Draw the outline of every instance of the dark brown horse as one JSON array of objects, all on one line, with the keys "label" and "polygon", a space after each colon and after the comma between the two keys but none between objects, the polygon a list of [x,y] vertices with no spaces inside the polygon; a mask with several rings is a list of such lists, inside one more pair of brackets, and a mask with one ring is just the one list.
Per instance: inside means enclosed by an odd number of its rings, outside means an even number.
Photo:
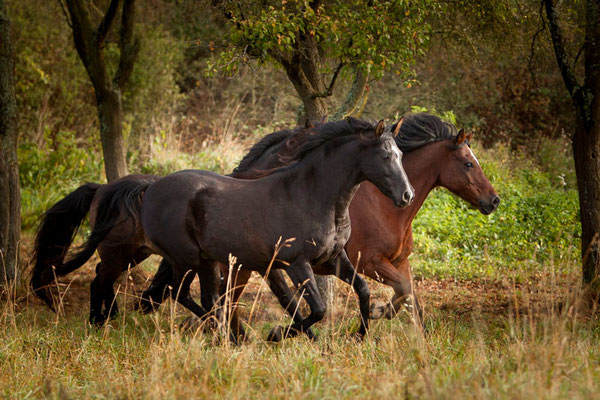
[{"label": "dark brown horse", "polygon": [[[421,320],[421,308],[413,292],[411,268],[408,259],[413,247],[412,222],[427,196],[434,187],[442,186],[461,197],[484,214],[492,213],[499,204],[500,200],[484,173],[470,147],[471,136],[430,114],[407,115],[400,126],[396,142],[404,153],[403,164],[416,194],[415,200],[409,207],[397,208],[375,187],[367,182],[361,184],[350,206],[352,233],[346,248],[350,259],[356,262],[360,251],[359,272],[392,287],[395,293],[390,303],[371,306],[371,318],[392,318],[402,304],[410,303],[411,298],[417,312],[415,316]],[[266,137],[254,146],[233,173],[239,176],[250,177],[281,164],[286,154],[305,140],[311,130],[272,134]],[[143,293],[143,311],[150,311],[163,299],[166,286],[170,283],[168,263],[163,263],[159,269],[150,287]],[[292,312],[297,309],[297,304],[285,283],[284,276],[273,270],[268,279],[268,283],[282,305]],[[251,273],[240,271],[232,298],[235,304],[241,294]],[[232,318],[237,331],[243,335],[243,330],[234,311]]]},{"label": "dark brown horse", "polygon": [[[365,282],[357,276],[343,249],[350,234],[349,204],[360,182],[370,180],[400,206],[411,202],[413,194],[400,163],[401,156],[389,131],[384,132],[383,123],[373,126],[365,122],[351,119],[335,123],[323,124],[289,157],[295,164],[258,180],[237,180],[202,171],[183,171],[157,181],[153,179],[137,184],[135,179],[126,179],[111,185],[99,201],[98,214],[91,236],[84,249],[75,256],[76,262],[69,268],[61,267],[61,272],[71,270],[74,265],[89,257],[100,243],[116,231],[129,231],[129,237],[122,237],[114,246],[127,245],[139,238],[134,255],[144,257],[155,251],[168,259],[173,267],[173,281],[180,289],[175,297],[182,304],[201,318],[207,312],[189,297],[188,292],[193,273],[197,273],[201,279],[203,304],[209,309],[216,300],[215,282],[218,278],[212,260],[226,263],[228,254],[234,253],[244,267],[265,273],[272,256],[272,244],[280,236],[297,238],[295,242],[280,251],[275,266],[286,270],[296,285],[304,291],[311,310],[310,316],[293,324],[289,333],[306,332],[313,323],[323,318],[324,306],[316,290],[311,266],[317,266],[322,274],[334,274],[353,286],[359,296],[362,321],[360,333],[364,335],[368,327],[369,295]],[[92,285],[91,320],[95,322],[107,316],[99,310],[108,297],[114,298],[111,279],[97,280],[108,269],[116,276],[125,268],[103,262],[98,267],[98,275]],[[48,267],[34,268],[32,287],[37,291],[49,279]],[[140,207],[145,237],[140,237],[138,224]],[[42,254],[43,240],[38,240],[38,255]],[[99,283],[110,283],[110,288],[99,287]],[[139,196],[145,191],[142,204]]]}]

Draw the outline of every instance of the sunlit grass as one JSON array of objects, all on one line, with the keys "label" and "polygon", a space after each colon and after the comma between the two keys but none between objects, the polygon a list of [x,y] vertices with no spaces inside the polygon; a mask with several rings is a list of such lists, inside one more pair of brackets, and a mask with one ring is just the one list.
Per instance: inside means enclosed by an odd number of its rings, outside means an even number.
[{"label": "sunlit grass", "polygon": [[[0,318],[0,395],[14,398],[349,398],[588,398],[600,390],[600,327],[597,316],[576,304],[578,276],[566,277],[547,271],[528,284],[507,283],[494,294],[490,289],[457,285],[436,289],[437,281],[425,281],[416,289],[425,307],[428,334],[424,337],[404,312],[393,320],[372,321],[372,329],[364,342],[353,340],[351,333],[357,326],[358,310],[353,291],[338,282],[335,314],[314,327],[320,338],[315,343],[303,337],[285,340],[280,344],[265,343],[266,334],[272,326],[289,321],[264,288],[248,331],[249,341],[235,346],[219,330],[182,332],[178,326],[188,313],[168,302],[154,315],[142,315],[126,310],[134,291],[121,287],[119,295],[122,313],[107,325],[98,329],[87,325],[87,304],[72,304],[65,314],[57,316],[32,300],[3,303]],[[247,316],[260,285],[255,279],[242,303],[242,313]],[[389,290],[371,282],[374,298],[389,299]],[[75,301],[74,293],[66,292],[65,301]]]}]

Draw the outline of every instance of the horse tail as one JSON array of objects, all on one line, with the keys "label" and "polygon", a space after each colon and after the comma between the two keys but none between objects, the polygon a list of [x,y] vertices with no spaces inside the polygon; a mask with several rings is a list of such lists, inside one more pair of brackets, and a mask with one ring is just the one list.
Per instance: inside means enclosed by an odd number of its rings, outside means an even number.
[{"label": "horse tail", "polygon": [[97,212],[93,229],[88,239],[77,253],[57,270],[60,273],[56,276],[63,276],[79,268],[89,260],[97,248],[100,244],[114,227],[124,222],[129,218],[135,221],[140,221],[141,215],[142,195],[145,191],[156,179],[138,178],[132,179],[121,180],[109,185],[107,189],[100,197],[96,208]]},{"label": "horse tail", "polygon": [[[59,201],[46,211],[39,226],[34,245],[34,264],[30,284],[34,294],[43,300],[49,307],[53,308],[52,301],[45,287],[54,279],[54,274],[61,275],[60,267],[69,248],[83,220],[87,215],[96,192],[101,185],[96,183],[86,183]],[[53,274],[53,266],[57,267]]]}]

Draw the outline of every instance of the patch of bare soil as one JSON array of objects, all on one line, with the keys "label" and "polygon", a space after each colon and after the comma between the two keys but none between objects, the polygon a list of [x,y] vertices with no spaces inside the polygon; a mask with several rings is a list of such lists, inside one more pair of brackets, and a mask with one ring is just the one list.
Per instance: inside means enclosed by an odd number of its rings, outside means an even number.
[{"label": "patch of bare soil", "polygon": [[[580,293],[579,276],[535,274],[527,282],[516,282],[506,279],[501,281],[440,279],[423,279],[415,282],[415,290],[426,313],[434,310],[456,316],[469,318],[473,315],[492,316],[502,316],[532,314],[550,314],[563,311],[566,304],[570,307],[576,304]],[[240,301],[240,314],[245,320],[252,313],[254,321],[270,322],[281,318],[284,312],[267,286],[256,273],[251,279]],[[80,314],[89,310],[89,285],[94,276],[94,262],[90,262],[86,267],[59,280],[55,290],[61,298],[62,312],[66,315]],[[139,293],[149,284],[152,274],[135,268],[120,279],[115,288],[118,292],[121,308],[131,304]],[[341,314],[346,315],[359,310],[355,295],[351,288],[337,281],[332,318],[337,319]],[[386,301],[392,297],[392,289],[370,280],[369,284],[372,290],[372,300]],[[28,307],[41,308],[46,306],[30,293],[23,290],[23,295],[17,296],[16,309]],[[588,307],[582,312],[579,306],[578,311],[582,318],[590,318],[596,309]],[[195,298],[199,297],[199,285],[195,281],[191,290]]]}]

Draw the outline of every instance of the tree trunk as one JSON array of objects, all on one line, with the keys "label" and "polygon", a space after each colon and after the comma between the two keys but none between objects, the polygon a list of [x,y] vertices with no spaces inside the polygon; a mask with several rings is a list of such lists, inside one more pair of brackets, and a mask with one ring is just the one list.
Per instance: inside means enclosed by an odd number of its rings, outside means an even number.
[{"label": "tree trunk", "polygon": [[121,16],[120,38],[119,43],[120,55],[118,68],[113,78],[109,76],[103,53],[104,41],[110,30],[122,0],[111,0],[106,12],[96,29],[92,25],[86,1],[82,0],[66,0],[75,46],[93,85],[96,96],[106,176],[108,181],[112,181],[128,174],[125,151],[122,133],[122,110],[121,93],[131,74],[139,48],[139,41],[134,37],[135,11],[135,0],[124,0]]},{"label": "tree trunk", "polygon": [[580,215],[582,231],[581,243],[583,275],[584,282],[590,284],[597,279],[599,270],[600,254],[599,238],[597,236],[600,231],[600,128],[597,121],[589,131],[580,120],[573,138],[573,151],[578,188],[580,207]]},{"label": "tree trunk", "polygon": [[13,280],[16,274],[18,263],[18,243],[20,235],[20,194],[17,155],[17,120],[14,75],[14,52],[11,40],[11,28],[4,0],[0,0],[0,284],[4,284]]},{"label": "tree trunk", "polygon": [[116,89],[102,91],[96,88],[98,113],[100,124],[100,131],[106,175],[109,182],[117,179],[128,174],[122,130],[122,108],[120,92]]},{"label": "tree trunk", "polygon": [[572,145],[578,188],[582,233],[581,244],[583,281],[591,285],[592,293],[600,294],[600,285],[598,284],[600,256],[599,236],[600,230],[600,23],[600,0],[586,0],[586,20],[584,48],[585,77],[583,85],[579,85],[566,51],[565,39],[560,28],[558,15],[553,0],[544,0],[549,28],[557,61],[565,86],[571,97],[575,108],[577,122],[576,129],[572,137]]},{"label": "tree trunk", "polygon": [[365,107],[368,96],[368,91],[366,90],[368,79],[368,74],[356,68],[355,77],[346,97],[340,108],[333,117],[334,120],[342,119],[348,116],[352,116],[359,117]]},{"label": "tree trunk", "polygon": [[303,112],[298,117],[300,124],[303,124],[306,120],[311,121],[319,121],[328,114],[328,110],[324,98],[316,96],[318,93],[325,89],[316,81],[311,81],[297,63],[294,60],[290,63],[282,63],[290,80],[294,86],[302,101],[303,105]]},{"label": "tree trunk", "polygon": [[588,0],[586,7],[586,31],[584,47],[585,53],[585,78],[583,92],[583,98],[580,102],[580,108],[577,130],[573,138],[573,150],[575,162],[580,204],[580,214],[582,229],[582,246],[583,278],[585,283],[592,284],[595,292],[600,294],[600,286],[597,281],[599,276],[600,248],[597,235],[600,234],[600,0]]}]

